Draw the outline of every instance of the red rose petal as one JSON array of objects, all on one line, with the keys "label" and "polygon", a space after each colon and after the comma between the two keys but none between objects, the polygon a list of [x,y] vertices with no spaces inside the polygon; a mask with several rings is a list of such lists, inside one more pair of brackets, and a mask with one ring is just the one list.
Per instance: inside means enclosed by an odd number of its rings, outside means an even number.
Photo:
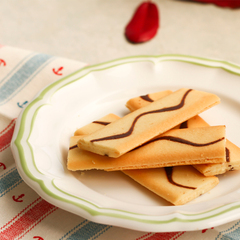
[{"label": "red rose petal", "polygon": [[221,7],[237,8],[239,8],[240,6],[240,0],[192,0],[196,2],[211,3],[217,5]]},{"label": "red rose petal", "polygon": [[158,30],[159,26],[159,15],[157,5],[149,1],[147,2],[143,2],[136,10],[131,20],[128,24],[125,29],[125,35],[130,42],[137,43],[145,42],[153,38],[156,34]]}]

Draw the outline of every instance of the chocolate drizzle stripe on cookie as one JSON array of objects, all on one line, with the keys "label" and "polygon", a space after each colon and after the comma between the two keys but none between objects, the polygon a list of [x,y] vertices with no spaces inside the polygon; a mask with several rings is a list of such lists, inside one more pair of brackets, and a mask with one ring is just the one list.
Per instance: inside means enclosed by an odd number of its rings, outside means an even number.
[{"label": "chocolate drizzle stripe on cookie", "polygon": [[189,141],[185,139],[172,136],[161,136],[163,137],[159,137],[152,140],[142,145],[143,146],[156,141],[162,140],[166,140],[174,142],[176,142],[189,145],[197,147],[202,147],[214,144],[221,141],[225,139],[224,137],[221,138],[210,142],[204,143],[197,143]]},{"label": "chocolate drizzle stripe on cookie", "polygon": [[188,121],[184,121],[186,122],[181,123],[179,128],[181,129],[188,128]]},{"label": "chocolate drizzle stripe on cookie", "polygon": [[97,121],[93,121],[93,123],[102,124],[100,125],[105,125],[105,126],[111,123],[111,122]]},{"label": "chocolate drizzle stripe on cookie", "polygon": [[186,186],[181,184],[176,183],[173,179],[173,167],[164,167],[164,169],[166,173],[168,181],[172,184],[176,186],[190,189],[194,190],[197,188],[195,187]]},{"label": "chocolate drizzle stripe on cookie", "polygon": [[225,150],[226,148],[226,162],[230,162],[230,152],[228,148],[226,146]]},{"label": "chocolate drizzle stripe on cookie", "polygon": [[91,142],[95,142],[109,140],[113,140],[128,137],[133,132],[135,125],[139,118],[145,115],[150,114],[165,112],[177,110],[183,107],[185,102],[185,100],[190,91],[192,91],[192,89],[189,89],[183,96],[181,102],[178,104],[174,106],[162,108],[163,109],[151,110],[153,111],[144,112],[137,116],[134,120],[131,126],[127,132],[120,134],[118,134],[101,138],[97,139],[92,139]]},{"label": "chocolate drizzle stripe on cookie", "polygon": [[149,94],[145,95],[140,96],[140,98],[144,100],[149,102],[153,102],[154,100],[149,97]]},{"label": "chocolate drizzle stripe on cookie", "polygon": [[78,147],[76,146],[78,145],[74,145],[70,147],[69,146],[69,150],[71,150]]}]

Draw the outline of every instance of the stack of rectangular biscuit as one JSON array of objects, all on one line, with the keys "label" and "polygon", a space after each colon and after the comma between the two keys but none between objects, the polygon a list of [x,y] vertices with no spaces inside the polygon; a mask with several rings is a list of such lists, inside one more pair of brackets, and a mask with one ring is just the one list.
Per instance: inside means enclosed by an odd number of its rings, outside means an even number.
[{"label": "stack of rectangular biscuit", "polygon": [[71,138],[67,165],[68,169],[74,171],[95,169],[109,171],[121,171],[145,187],[175,205],[182,205],[192,200],[213,188],[220,182],[216,175],[221,174],[227,171],[240,169],[240,149],[225,138],[225,126],[209,126],[198,114],[219,103],[220,99],[215,94],[184,88],[174,92],[164,91],[130,99],[126,104],[131,112],[125,116],[121,118],[112,113],[77,130]]}]

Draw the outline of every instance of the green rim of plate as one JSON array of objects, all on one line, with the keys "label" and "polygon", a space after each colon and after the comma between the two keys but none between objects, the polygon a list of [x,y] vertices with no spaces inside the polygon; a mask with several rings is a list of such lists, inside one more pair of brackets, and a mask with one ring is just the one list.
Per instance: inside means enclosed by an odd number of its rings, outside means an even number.
[{"label": "green rim of plate", "polygon": [[[28,140],[31,135],[34,125],[37,113],[42,106],[46,105],[45,103],[36,108],[35,104],[44,99],[45,95],[55,87],[61,84],[52,94],[52,95],[60,89],[65,86],[79,80],[94,71],[101,71],[121,65],[137,62],[150,61],[157,64],[157,63],[165,61],[178,61],[191,64],[195,64],[200,66],[214,68],[220,68],[232,74],[240,75],[240,66],[226,61],[210,59],[192,56],[171,54],[166,55],[161,55],[155,56],[145,55],[121,58],[103,63],[89,66],[83,68],[51,84],[42,90],[36,98],[29,104],[27,106],[22,113],[19,125],[15,139],[13,142],[17,148],[21,169],[25,176],[27,178],[38,184],[44,194],[53,199],[77,206],[91,215],[96,216],[98,215],[122,219],[131,220],[138,222],[150,224],[164,224],[176,222],[197,222],[213,218],[234,210],[240,208],[240,202],[238,202],[236,206],[231,203],[227,204],[205,211],[198,213],[178,213],[178,216],[182,216],[184,218],[178,217],[173,217],[167,220],[144,219],[147,215],[110,208],[102,208],[84,199],[69,194],[58,188],[54,183],[54,179],[51,180],[51,184],[57,191],[77,200],[75,201],[62,197],[56,194],[49,189],[43,180],[45,175],[42,174],[43,178],[41,179],[34,176],[28,168],[25,150],[22,142],[26,142],[31,154],[33,164],[37,172],[41,174],[41,173],[37,168],[34,159],[33,150]],[[31,119],[30,131],[26,140],[24,138],[24,130],[30,127],[26,125],[26,121],[29,111],[33,109],[34,111],[33,116]],[[205,214],[209,214],[206,216],[200,217],[193,219],[188,217],[198,216]],[[69,78],[73,78],[77,74],[77,78],[69,81]],[[213,213],[210,216],[209,213]],[[65,81],[66,83],[62,85]]]}]

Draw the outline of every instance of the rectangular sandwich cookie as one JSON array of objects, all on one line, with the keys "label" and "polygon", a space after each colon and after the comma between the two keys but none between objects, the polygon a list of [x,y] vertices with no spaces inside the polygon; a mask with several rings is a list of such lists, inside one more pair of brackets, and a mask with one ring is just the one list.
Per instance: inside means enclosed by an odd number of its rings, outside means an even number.
[{"label": "rectangular sandwich cookie", "polygon": [[154,169],[130,170],[124,170],[123,172],[137,182],[156,194],[175,205],[182,205],[187,203],[191,201],[201,195],[207,192],[213,188],[219,183],[219,179],[214,176],[208,177],[204,176],[191,166],[176,166],[174,167],[170,167]]},{"label": "rectangular sandwich cookie", "polygon": [[78,148],[76,143],[84,136],[75,136],[71,138],[71,140],[68,157],[68,170],[81,170],[100,169],[110,171],[130,169],[138,169],[162,167],[168,166],[200,164],[225,162],[226,159],[225,154],[225,126],[213,126],[213,127],[181,129],[176,129],[170,130],[166,133],[159,136],[142,146],[125,154],[118,158],[110,158],[106,156],[103,156]]},{"label": "rectangular sandwich cookie", "polygon": [[214,94],[183,88],[164,97],[146,106],[128,114],[120,119],[93,133],[80,139],[78,143],[78,147],[98,154],[116,158],[139,146],[160,134],[165,132],[184,121],[219,103],[220,99]]}]

